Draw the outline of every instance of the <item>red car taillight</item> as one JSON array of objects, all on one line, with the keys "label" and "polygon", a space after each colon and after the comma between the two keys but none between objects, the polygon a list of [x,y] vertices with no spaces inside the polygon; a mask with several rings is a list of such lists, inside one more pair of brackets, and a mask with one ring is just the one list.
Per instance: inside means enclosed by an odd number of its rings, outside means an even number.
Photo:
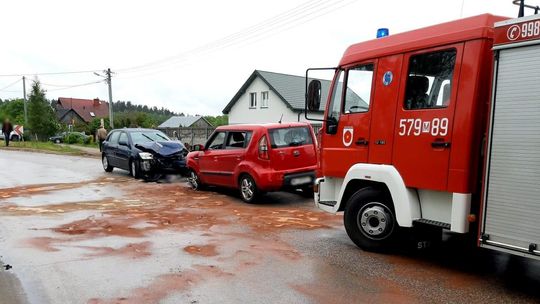
[{"label": "red car taillight", "polygon": [[269,159],[268,145],[266,135],[264,135],[259,141],[259,149],[258,147],[259,158],[264,159]]}]

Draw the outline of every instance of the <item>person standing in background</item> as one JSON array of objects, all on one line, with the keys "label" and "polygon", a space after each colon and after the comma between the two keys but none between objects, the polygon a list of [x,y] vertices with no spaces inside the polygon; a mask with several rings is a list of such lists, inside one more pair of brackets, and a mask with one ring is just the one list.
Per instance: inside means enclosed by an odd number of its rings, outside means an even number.
[{"label": "person standing in background", "polygon": [[104,124],[102,123],[96,133],[96,137],[99,142],[99,147],[101,153],[102,151],[102,145],[106,138],[108,133],[104,126]]},{"label": "person standing in background", "polygon": [[4,134],[4,138],[6,147],[9,146],[9,142],[11,133],[13,131],[13,127],[8,118],[6,118],[3,123],[2,128],[2,133]]}]

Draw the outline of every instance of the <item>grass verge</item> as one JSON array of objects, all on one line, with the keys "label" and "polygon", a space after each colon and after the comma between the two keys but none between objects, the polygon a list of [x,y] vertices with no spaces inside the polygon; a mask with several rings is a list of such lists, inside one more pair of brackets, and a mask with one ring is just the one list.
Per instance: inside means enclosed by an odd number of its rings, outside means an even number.
[{"label": "grass verge", "polygon": [[55,144],[51,142],[34,142],[36,141],[28,142],[30,141],[22,142],[10,142],[10,146],[6,147],[3,141],[0,144],[0,149],[7,150],[20,150],[38,152],[45,152],[57,154],[78,155],[88,155],[84,151],[68,146]]}]

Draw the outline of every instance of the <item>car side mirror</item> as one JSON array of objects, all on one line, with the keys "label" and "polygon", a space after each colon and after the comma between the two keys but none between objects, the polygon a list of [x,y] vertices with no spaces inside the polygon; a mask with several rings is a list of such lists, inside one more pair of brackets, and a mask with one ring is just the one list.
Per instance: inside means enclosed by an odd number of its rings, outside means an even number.
[{"label": "car side mirror", "polygon": [[119,141],[119,145],[124,146],[128,147],[126,146],[128,146],[128,142],[123,140],[121,141]]},{"label": "car side mirror", "polygon": [[309,111],[319,111],[320,107],[321,97],[321,89],[322,85],[320,81],[315,79],[309,83],[308,87],[307,98],[306,103],[307,101],[307,106]]},{"label": "car side mirror", "polygon": [[193,145],[192,150],[193,151],[202,151],[204,150],[204,146],[200,144],[195,144],[197,145]]}]

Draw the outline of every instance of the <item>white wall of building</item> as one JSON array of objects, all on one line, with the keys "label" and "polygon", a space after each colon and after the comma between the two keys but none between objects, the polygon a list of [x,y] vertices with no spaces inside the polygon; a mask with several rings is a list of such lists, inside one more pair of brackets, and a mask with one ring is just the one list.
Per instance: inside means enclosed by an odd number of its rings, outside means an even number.
[{"label": "white wall of building", "polygon": [[[257,77],[246,90],[246,92],[238,99],[229,112],[229,124],[235,124],[258,123],[269,123],[278,122],[283,113],[283,122],[298,122],[298,112],[292,111],[268,86],[264,81]],[[269,95],[268,108],[261,108],[262,96],[261,92],[268,91]],[[257,93],[257,108],[250,108],[250,93]],[[321,119],[323,114],[309,114],[310,117]],[[306,122],[303,112],[300,116],[300,121]],[[316,123],[320,124],[320,122],[311,122]]]}]

